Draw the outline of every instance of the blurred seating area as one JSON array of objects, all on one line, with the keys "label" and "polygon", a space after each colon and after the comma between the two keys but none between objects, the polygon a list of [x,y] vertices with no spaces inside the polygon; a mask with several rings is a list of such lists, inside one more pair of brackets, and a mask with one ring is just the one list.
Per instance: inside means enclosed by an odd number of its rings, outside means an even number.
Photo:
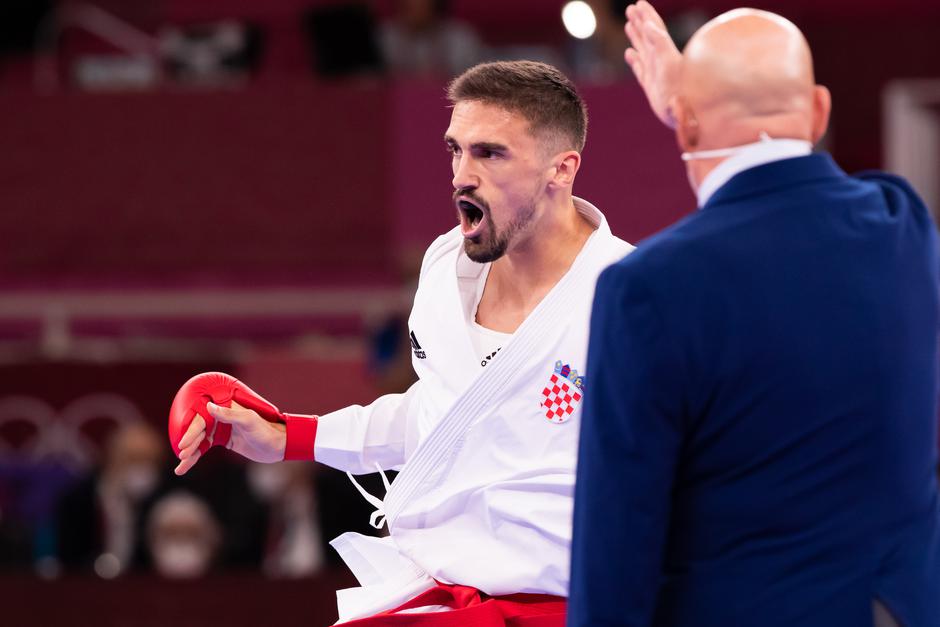
[{"label": "blurred seating area", "polygon": [[[569,36],[561,19],[562,0],[7,0],[0,4],[0,481],[0,589],[13,603],[10,625],[96,624],[101,625],[325,625],[335,620],[333,590],[353,583],[326,542],[346,530],[375,533],[368,524],[371,508],[340,473],[308,463],[260,467],[215,449],[185,478],[176,478],[165,432],[167,411],[178,386],[198,372],[221,369],[242,379],[287,412],[322,413],[406,389],[413,379],[406,323],[422,253],[433,238],[455,225],[449,160],[442,139],[450,114],[443,95],[448,78],[480,60],[530,58],[556,63],[574,76],[589,107],[591,125],[575,192],[604,210],[615,233],[635,243],[695,209],[671,131],[657,125],[623,59],[622,0],[588,0],[597,24],[586,40]],[[926,163],[927,186],[940,166],[940,3],[921,0],[765,0],[758,7],[778,11],[800,24],[816,54],[817,79],[832,89],[836,112],[824,145],[849,172],[903,162]],[[655,0],[679,43],[711,16],[739,4],[731,0]],[[895,129],[911,107],[913,93],[921,126]],[[926,153],[895,147],[900,136],[919,138]],[[379,478],[365,477],[364,487],[381,496]],[[899,105],[887,113],[882,95],[890,90]]]},{"label": "blurred seating area", "polygon": [[[226,625],[258,624],[265,606],[285,597],[282,588],[265,583],[303,581],[286,589],[307,591],[292,598],[285,624],[327,624],[336,619],[332,590],[354,583],[327,542],[344,532],[379,533],[368,525],[371,508],[350,485],[344,473],[307,463],[254,464],[217,449],[184,477],[176,477],[165,432],[166,405],[180,383],[197,371],[220,370],[236,373],[282,400],[285,407],[316,406],[328,411],[377,394],[370,378],[363,373],[362,360],[340,355],[330,361],[315,361],[271,353],[238,364],[219,361],[90,364],[86,362],[21,364],[0,367],[5,392],[0,399],[0,585],[12,603],[11,625],[64,625],[75,610],[61,601],[90,592],[100,596],[93,611],[103,625],[163,625],[184,616],[194,625],[227,616]],[[205,599],[205,581],[215,581],[222,599]],[[377,476],[360,478],[366,488],[378,492],[382,485]],[[48,594],[56,594],[57,603],[43,606]],[[132,611],[133,607],[149,608],[146,616]],[[186,612],[179,603],[199,604]],[[243,603],[239,591],[252,599]]]}]

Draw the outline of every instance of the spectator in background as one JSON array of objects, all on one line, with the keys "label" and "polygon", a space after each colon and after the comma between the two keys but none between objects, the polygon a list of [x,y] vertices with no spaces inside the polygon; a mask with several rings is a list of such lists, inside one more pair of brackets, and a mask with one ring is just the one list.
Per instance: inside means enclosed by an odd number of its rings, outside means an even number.
[{"label": "spectator in background", "polygon": [[156,489],[165,459],[163,441],[153,428],[142,422],[120,427],[108,443],[101,471],[82,481],[64,495],[57,512],[58,555],[62,565],[69,569],[80,569],[93,567],[100,576],[111,578],[139,565],[142,542],[140,536],[142,504]]},{"label": "spectator in background", "polygon": [[147,546],[157,573],[164,577],[172,579],[191,579],[201,577],[210,572],[221,545],[221,531],[218,522],[205,502],[187,492],[177,491],[164,496],[155,503],[147,522]]},{"label": "spectator in background", "polygon": [[[369,341],[370,346],[369,369],[380,395],[405,392],[417,379],[411,363],[413,346],[408,325],[408,312],[396,310],[380,321],[370,330]],[[398,272],[403,291],[413,295],[416,291],[423,257],[423,251],[408,250],[398,256]]]},{"label": "spectator in background", "polygon": [[586,0],[596,17],[596,30],[592,36],[583,40],[572,38],[569,42],[568,55],[573,72],[581,78],[600,82],[620,80],[629,72],[623,61],[623,52],[626,42],[622,21],[622,17],[628,3],[626,0]]},{"label": "spectator in background", "polygon": [[[253,463],[249,463],[245,468],[247,492],[239,498],[238,519],[231,510],[219,516],[224,526],[224,544],[233,544],[233,536],[240,536],[243,541],[239,557],[245,559],[233,559],[231,546],[225,547],[224,563],[226,567],[259,569],[271,578],[296,578],[315,574],[326,568],[345,569],[342,559],[329,544],[329,540],[351,530],[361,534],[377,536],[379,532],[368,523],[373,509],[351,485],[345,473],[325,466],[312,468],[299,464],[283,464],[292,468]],[[358,482],[371,492],[377,492],[384,487],[379,476],[375,474],[357,477]]]},{"label": "spectator in background", "polygon": [[449,17],[449,0],[397,0],[397,16],[381,26],[380,41],[387,71],[392,74],[431,77],[443,77],[455,75],[482,61],[485,55],[485,48],[478,36],[470,26]]},{"label": "spectator in background", "polygon": [[262,571],[268,576],[274,578],[296,578],[310,576],[321,570],[325,563],[325,551],[323,537],[317,515],[317,504],[312,474],[314,469],[308,464],[296,463],[269,464],[251,463],[248,469],[248,484],[254,495],[268,505],[268,518],[264,534],[265,542],[262,561]]},{"label": "spectator in background", "polygon": [[[586,0],[592,9],[597,21],[596,30],[592,36],[584,40],[573,39],[570,43],[569,56],[573,71],[581,78],[597,82],[619,81],[631,72],[624,62],[624,49],[627,44],[623,26],[623,16],[627,7],[633,0]],[[679,49],[682,49],[695,32],[708,21],[708,13],[700,8],[689,8],[676,12],[665,23],[666,28]]]},{"label": "spectator in background", "polygon": [[52,0],[6,0],[0,4],[0,56],[8,54],[25,54],[33,51],[36,44],[36,33],[53,5]]}]

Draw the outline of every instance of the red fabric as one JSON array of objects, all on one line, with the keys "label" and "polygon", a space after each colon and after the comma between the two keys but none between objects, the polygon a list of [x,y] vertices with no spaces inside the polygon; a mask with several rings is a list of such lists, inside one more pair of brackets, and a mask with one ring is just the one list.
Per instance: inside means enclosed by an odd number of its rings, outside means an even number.
[{"label": "red fabric", "polygon": [[[550,595],[528,594],[518,594],[496,597],[490,597],[473,588],[459,585],[440,584],[396,608],[374,616],[342,623],[354,627],[384,627],[388,626],[431,627],[565,627],[566,599]],[[420,613],[398,613],[404,610],[431,605],[440,605],[450,607],[451,611]]]},{"label": "red fabric", "polygon": [[[205,419],[207,433],[212,433],[215,422],[206,407],[208,400],[222,407],[230,407],[233,401],[244,407],[254,410],[263,418],[269,421],[285,422],[284,417],[277,408],[244,384],[230,375],[218,372],[207,372],[191,377],[178,391],[171,406],[168,425],[168,431],[170,442],[175,454],[179,457],[180,451],[178,444],[198,413]],[[228,442],[231,432],[231,424],[220,423],[215,430],[212,440],[204,439],[198,448],[203,455],[212,446],[225,446]]]},{"label": "red fabric", "polygon": [[314,446],[318,422],[318,416],[284,414],[286,421],[286,443],[284,460],[314,461]]}]

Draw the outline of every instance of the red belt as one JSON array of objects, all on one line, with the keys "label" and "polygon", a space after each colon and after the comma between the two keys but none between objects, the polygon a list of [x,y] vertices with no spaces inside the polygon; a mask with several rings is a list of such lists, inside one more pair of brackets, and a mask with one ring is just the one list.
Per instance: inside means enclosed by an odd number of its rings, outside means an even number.
[{"label": "red belt", "polygon": [[[342,624],[354,627],[412,626],[417,627],[565,627],[566,599],[551,595],[522,593],[495,597],[491,597],[469,586],[439,584],[396,608],[370,617],[350,621]],[[438,605],[449,607],[451,611],[400,614],[402,610]]]}]

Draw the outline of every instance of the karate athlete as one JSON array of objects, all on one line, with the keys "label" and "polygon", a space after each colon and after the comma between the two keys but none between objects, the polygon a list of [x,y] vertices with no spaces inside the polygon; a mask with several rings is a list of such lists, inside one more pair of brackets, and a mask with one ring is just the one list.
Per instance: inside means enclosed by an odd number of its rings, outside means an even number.
[{"label": "karate athlete", "polygon": [[401,471],[382,502],[373,496],[375,525],[387,524],[391,535],[382,539],[346,533],[332,542],[362,586],[338,592],[340,621],[363,625],[403,624],[394,612],[408,610],[408,625],[516,625],[515,617],[526,616],[524,625],[562,625],[568,586],[572,506],[580,406],[591,375],[584,371],[590,307],[596,279],[601,270],[633,249],[612,235],[603,215],[591,204],[571,195],[586,135],[586,110],[570,81],[554,67],[535,62],[502,62],[475,66],[452,82],[448,93],[454,109],[444,140],[452,158],[454,195],[460,225],[437,239],[425,253],[410,321],[414,368],[420,378],[406,393],[383,396],[367,407],[353,406],[316,418],[285,415],[240,383],[217,373],[201,375],[185,385],[174,402],[169,433],[180,460],[178,475],[190,469],[210,445],[223,445],[253,460],[311,459],[356,474],[392,469]]}]

